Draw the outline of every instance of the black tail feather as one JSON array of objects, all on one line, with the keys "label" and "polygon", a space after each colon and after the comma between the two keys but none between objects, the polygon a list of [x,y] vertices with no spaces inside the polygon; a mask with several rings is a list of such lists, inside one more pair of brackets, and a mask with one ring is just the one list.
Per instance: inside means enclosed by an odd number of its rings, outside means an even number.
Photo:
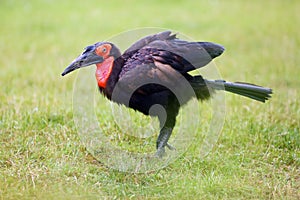
[{"label": "black tail feather", "polygon": [[238,82],[233,83],[231,82],[227,82],[223,80],[217,80],[213,81],[209,80],[205,80],[208,86],[209,87],[215,90],[223,90],[227,91],[244,96],[258,101],[264,102],[270,98],[272,93],[272,89],[268,88],[266,88],[256,85],[248,83]]}]

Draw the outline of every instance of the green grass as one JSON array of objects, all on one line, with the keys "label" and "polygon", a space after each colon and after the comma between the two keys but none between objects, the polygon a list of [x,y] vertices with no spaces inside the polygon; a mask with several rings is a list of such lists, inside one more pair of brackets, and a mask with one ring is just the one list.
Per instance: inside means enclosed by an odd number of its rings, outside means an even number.
[{"label": "green grass", "polygon": [[[129,7],[124,6],[123,1],[25,1],[1,0],[0,5],[0,140],[0,199],[96,199],[109,198],[140,199],[144,198],[161,199],[300,199],[300,94],[300,59],[299,55],[300,43],[299,31],[300,24],[299,1],[155,1],[146,4],[139,1],[128,1]],[[141,27],[160,27],[175,30],[197,40],[213,41],[222,44],[226,47],[226,51],[216,62],[223,79],[245,81],[271,87],[275,90],[272,98],[266,105],[233,95],[226,95],[226,120],[220,137],[212,152],[206,158],[198,157],[199,147],[195,141],[184,155],[165,168],[151,173],[134,174],[118,172],[110,169],[90,155],[80,140],[73,120],[72,95],[75,73],[63,78],[59,75],[69,63],[87,45],[110,37],[123,31],[134,29]],[[117,132],[107,116],[99,120],[105,124],[107,132]]]}]

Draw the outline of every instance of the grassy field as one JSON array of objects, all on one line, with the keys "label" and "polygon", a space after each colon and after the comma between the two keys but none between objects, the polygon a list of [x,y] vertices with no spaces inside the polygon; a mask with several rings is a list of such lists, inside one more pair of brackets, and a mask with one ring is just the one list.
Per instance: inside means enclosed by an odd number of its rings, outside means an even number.
[{"label": "grassy field", "polygon": [[[108,198],[141,199],[146,198],[161,199],[300,199],[300,77],[300,39],[299,35],[300,27],[299,1],[230,1],[152,1],[148,4],[137,1],[109,1],[1,0],[0,5],[0,177],[0,199],[99,199]],[[198,147],[195,142],[185,154],[165,168],[151,173],[132,174],[112,170],[91,156],[79,139],[73,119],[72,103],[73,85],[77,74],[62,78],[60,74],[70,61],[74,59],[86,45],[103,40],[124,31],[142,27],[160,27],[174,30],[197,40],[213,41],[222,44],[226,47],[226,52],[215,61],[222,76],[225,80],[251,82],[274,88],[274,94],[271,100],[264,105],[235,95],[226,95],[226,118],[221,135],[212,152],[204,158],[198,156]],[[106,124],[108,118],[100,118],[100,123]],[[112,127],[106,127],[108,132],[116,131]]]}]

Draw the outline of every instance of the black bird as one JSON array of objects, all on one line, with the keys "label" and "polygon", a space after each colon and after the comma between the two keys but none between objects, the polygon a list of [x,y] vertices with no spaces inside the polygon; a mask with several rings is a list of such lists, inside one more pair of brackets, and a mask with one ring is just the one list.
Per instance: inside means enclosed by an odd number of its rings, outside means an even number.
[{"label": "black bird", "polygon": [[[192,42],[181,40],[169,31],[166,31],[142,38],[131,46],[122,55],[118,48],[113,44],[109,42],[100,42],[86,47],[82,54],[75,59],[64,71],[61,76],[63,76],[79,68],[91,65],[96,64],[96,78],[100,92],[105,95],[108,99],[136,110],[148,115],[159,116],[161,129],[156,144],[157,151],[156,156],[162,156],[165,151],[165,147],[172,148],[168,143],[169,138],[175,125],[178,112],[181,105],[185,103],[193,97],[192,93],[187,93],[184,82],[188,83],[191,87],[197,99],[202,100],[208,99],[213,94],[215,90],[224,90],[247,97],[262,102],[264,102],[270,98],[272,93],[271,89],[247,83],[237,82],[233,83],[222,80],[206,80],[201,75],[193,76],[188,73],[193,70],[204,66],[223,53],[224,49],[221,45],[209,42]],[[156,104],[162,105],[165,110],[167,116],[162,118],[161,113],[149,113],[150,108]],[[180,91],[180,99],[175,95],[174,91]]]}]

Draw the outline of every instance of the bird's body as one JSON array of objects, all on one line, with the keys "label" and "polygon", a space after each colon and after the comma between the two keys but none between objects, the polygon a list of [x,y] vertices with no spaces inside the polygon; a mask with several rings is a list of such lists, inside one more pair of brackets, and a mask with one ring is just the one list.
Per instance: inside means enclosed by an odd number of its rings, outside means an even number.
[{"label": "bird's body", "polygon": [[[148,36],[138,41],[130,47],[122,54],[116,46],[111,43],[105,42],[101,42],[87,47],[84,52],[67,67],[62,75],[64,75],[78,68],[94,64],[97,66],[96,73],[96,78],[99,89],[108,99],[127,106],[148,115],[158,116],[160,121],[161,129],[157,141],[157,155],[160,156],[164,153],[165,146],[170,147],[167,142],[172,132],[180,106],[192,98],[195,97],[200,100],[208,99],[215,90],[225,90],[251,98],[263,102],[269,98],[272,91],[270,89],[246,83],[233,83],[222,81],[211,81],[203,79],[201,75],[195,76],[191,76],[188,72],[204,66],[223,53],[224,49],[221,45],[208,42],[190,42],[177,39],[175,35],[168,31]],[[167,114],[164,118],[160,112],[151,112],[151,107],[157,104],[161,105]],[[180,91],[181,100],[175,95],[176,91]],[[192,87],[192,92],[185,91]]]}]

